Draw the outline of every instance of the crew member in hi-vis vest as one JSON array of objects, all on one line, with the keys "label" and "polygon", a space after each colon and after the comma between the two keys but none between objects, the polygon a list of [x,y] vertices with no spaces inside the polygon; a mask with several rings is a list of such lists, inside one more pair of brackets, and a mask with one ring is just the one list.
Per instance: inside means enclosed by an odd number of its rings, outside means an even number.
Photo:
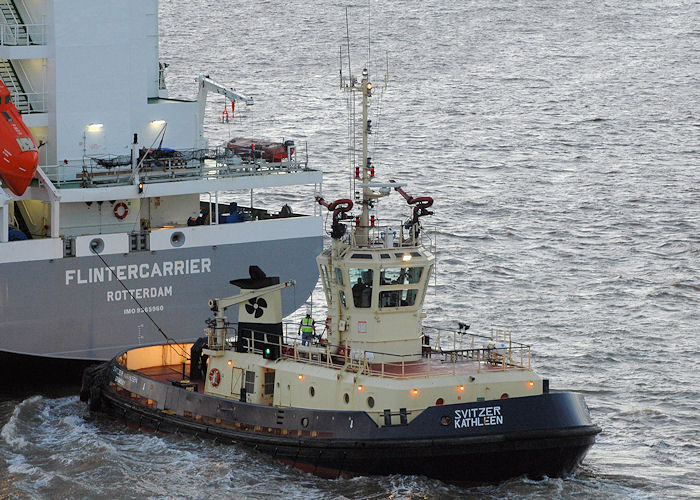
[{"label": "crew member in hi-vis vest", "polygon": [[307,312],[305,317],[301,321],[299,328],[299,330],[301,333],[302,341],[302,345],[309,345],[311,341],[312,336],[315,332],[314,320],[311,317],[310,313]]}]

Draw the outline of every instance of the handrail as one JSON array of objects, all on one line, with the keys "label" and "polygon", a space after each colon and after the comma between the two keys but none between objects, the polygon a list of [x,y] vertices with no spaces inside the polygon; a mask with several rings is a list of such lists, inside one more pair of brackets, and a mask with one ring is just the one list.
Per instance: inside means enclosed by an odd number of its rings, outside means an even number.
[{"label": "handrail", "polygon": [[356,233],[352,232],[347,237],[353,246],[360,248],[383,248],[390,249],[414,247],[417,245],[417,238],[414,238],[414,232],[413,228],[407,229],[401,220],[382,219],[382,225],[376,224],[368,226],[357,226],[366,230],[368,235],[367,241],[360,244],[359,240],[356,240]]},{"label": "handrail", "polygon": [[[161,182],[204,179],[211,180],[240,177],[261,176],[273,173],[277,174],[310,171],[306,162],[300,162],[294,157],[278,162],[269,162],[263,159],[247,160],[231,154],[224,147],[207,149],[179,150],[169,157],[146,157],[139,171],[140,180],[146,183],[153,181]],[[58,185],[66,182],[79,183],[84,187],[95,185],[127,185],[131,183],[132,170],[130,156],[94,155],[85,158],[86,162],[47,166],[44,170],[52,181]]]},{"label": "handrail", "polygon": [[[289,334],[289,327],[297,328],[298,324],[285,322],[282,335],[250,330],[250,335],[239,339],[237,333],[231,338],[230,348],[236,347],[245,352],[260,354],[267,348],[279,349],[279,358],[301,362],[364,375],[404,379],[454,375],[469,368],[475,369],[478,374],[482,369],[519,370],[531,370],[531,353],[529,345],[509,341],[508,345],[494,340],[493,336],[486,336],[451,332],[455,335],[469,336],[471,341],[469,346],[456,349],[445,348],[440,345],[422,344],[422,352],[403,355],[358,349],[326,343],[321,343],[303,346],[297,333]],[[486,345],[479,347],[474,345],[477,339],[489,341]],[[452,368],[448,371],[436,369],[448,365]],[[434,355],[442,358],[437,362],[433,361]],[[416,356],[420,356],[423,361],[415,362]],[[375,357],[383,360],[375,363]],[[393,361],[383,361],[386,357]]]},{"label": "handrail", "polygon": [[46,45],[46,40],[47,24],[0,24],[0,45],[11,46],[19,46]]},{"label": "handrail", "polygon": [[[11,91],[11,97],[12,101],[20,112],[23,114],[46,113],[47,109],[46,101],[47,99],[47,93],[43,92],[19,92]],[[22,97],[26,97],[26,101],[21,100]]]}]

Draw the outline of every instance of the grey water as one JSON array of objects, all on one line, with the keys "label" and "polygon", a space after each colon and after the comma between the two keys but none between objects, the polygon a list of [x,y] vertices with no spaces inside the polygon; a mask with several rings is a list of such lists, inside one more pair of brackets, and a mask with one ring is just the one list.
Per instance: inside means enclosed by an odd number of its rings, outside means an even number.
[{"label": "grey water", "polygon": [[[595,422],[604,429],[580,468],[571,477],[536,480],[517,478],[495,485],[460,487],[421,477],[399,476],[325,480],[295,470],[246,448],[179,436],[146,433],[89,413],[75,394],[28,394],[0,399],[0,497],[15,498],[335,498],[700,498],[700,117],[700,4],[694,1],[551,0],[519,1],[372,0],[370,17],[366,1],[161,1],[161,59],[169,64],[167,82],[173,97],[194,98],[196,76],[201,72],[256,98],[254,108],[237,107],[233,123],[217,123],[225,102],[210,96],[205,131],[215,144],[235,135],[292,139],[307,146],[310,166],[325,171],[324,196],[333,199],[347,196],[351,174],[348,150],[347,96],[339,90],[339,47],[346,44],[345,6],[349,6],[352,70],[357,75],[369,60],[374,83],[372,156],[379,180],[400,179],[410,194],[435,197],[435,215],[426,220],[426,229],[437,249],[437,274],[426,301],[427,324],[452,329],[458,320],[470,323],[475,333],[488,333],[492,327],[512,331],[514,340],[533,345],[537,372],[550,379],[553,389],[584,393]],[[298,212],[311,211],[310,191],[260,193],[272,207],[287,202]],[[381,202],[376,215],[391,219],[408,214],[401,198],[395,196]],[[312,300],[316,318],[324,316],[322,294],[317,288]]]}]

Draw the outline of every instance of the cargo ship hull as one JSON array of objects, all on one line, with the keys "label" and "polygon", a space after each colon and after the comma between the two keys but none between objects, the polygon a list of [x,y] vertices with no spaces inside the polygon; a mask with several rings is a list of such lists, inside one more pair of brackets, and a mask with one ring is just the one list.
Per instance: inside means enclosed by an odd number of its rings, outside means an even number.
[{"label": "cargo ship hull", "polygon": [[[202,297],[225,296],[233,290],[230,280],[246,272],[251,262],[275,274],[297,280],[296,288],[282,300],[285,314],[290,314],[302,305],[311,294],[318,279],[318,271],[313,257],[323,245],[318,223],[313,224],[315,218],[309,217],[306,223],[290,218],[289,233],[297,232],[301,237],[282,238],[282,234],[270,235],[270,239],[152,251],[143,251],[0,263],[0,352],[6,355],[14,354],[87,361],[107,360],[126,348],[163,342],[164,338],[159,329],[178,341],[192,340],[200,333],[209,312]],[[249,234],[244,224],[231,224],[237,231]],[[32,245],[32,240],[13,244]]]}]

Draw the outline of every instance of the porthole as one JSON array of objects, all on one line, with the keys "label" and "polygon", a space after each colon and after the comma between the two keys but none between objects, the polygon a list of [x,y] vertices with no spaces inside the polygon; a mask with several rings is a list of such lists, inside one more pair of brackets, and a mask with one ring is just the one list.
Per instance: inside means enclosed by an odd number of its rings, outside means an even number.
[{"label": "porthole", "polygon": [[367,404],[369,408],[373,408],[375,403],[374,398],[371,396],[367,398]]},{"label": "porthole", "polygon": [[444,399],[442,398],[438,398],[435,403],[436,406],[439,406],[444,404]]},{"label": "porthole", "polygon": [[349,399],[349,394],[347,393],[345,393],[343,399],[344,397],[344,402],[347,404],[349,404],[350,398]]},{"label": "porthole", "polygon": [[90,241],[89,247],[91,252],[97,254],[101,253],[104,249],[104,241],[100,238],[95,238]]},{"label": "porthole", "polygon": [[315,389],[312,385],[310,388],[309,386],[309,393],[311,397],[314,397],[315,395]]},{"label": "porthole", "polygon": [[447,426],[450,424],[451,420],[450,416],[444,415],[446,416],[442,416],[440,420],[441,425],[446,426]]},{"label": "porthole", "polygon": [[179,247],[183,245],[185,242],[185,237],[184,233],[183,233],[179,231],[172,233],[172,234],[170,238],[171,245],[175,247]]},{"label": "porthole", "polygon": [[304,417],[301,420],[301,424],[304,428],[308,427],[309,422],[308,418]]}]

